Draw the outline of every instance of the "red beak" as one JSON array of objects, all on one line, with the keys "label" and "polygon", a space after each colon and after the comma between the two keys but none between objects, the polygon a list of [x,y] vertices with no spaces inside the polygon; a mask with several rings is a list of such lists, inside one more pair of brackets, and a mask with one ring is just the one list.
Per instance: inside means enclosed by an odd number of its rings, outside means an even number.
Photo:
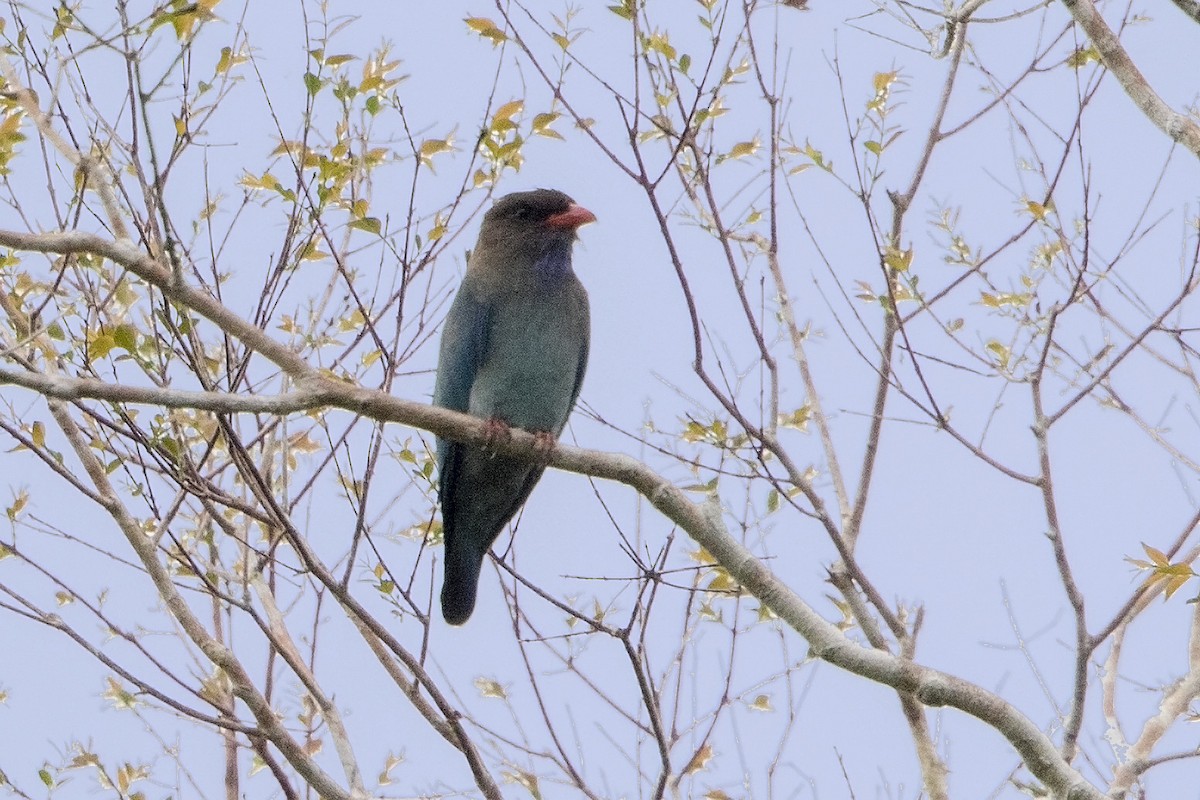
[{"label": "red beak", "polygon": [[545,220],[546,225],[553,228],[569,229],[573,230],[587,223],[595,222],[597,218],[591,211],[577,204],[572,203],[565,211],[552,215]]}]

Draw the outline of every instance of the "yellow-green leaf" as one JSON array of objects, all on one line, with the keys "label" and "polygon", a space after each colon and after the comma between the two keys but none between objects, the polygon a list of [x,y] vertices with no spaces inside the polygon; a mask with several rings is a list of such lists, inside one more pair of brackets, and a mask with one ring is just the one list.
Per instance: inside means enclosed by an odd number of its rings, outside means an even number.
[{"label": "yellow-green leaf", "polygon": [[427,139],[422,142],[418,149],[418,156],[421,162],[427,166],[432,167],[432,160],[434,156],[453,151],[453,134],[440,139]]},{"label": "yellow-green leaf", "polygon": [[667,34],[656,32],[645,38],[644,44],[647,49],[661,54],[669,60],[674,60],[676,56],[676,49],[671,45]]},{"label": "yellow-green leaf", "polygon": [[780,426],[797,429],[803,431],[807,431],[808,424],[812,417],[812,406],[806,403],[789,414],[779,414],[777,418],[777,422]]},{"label": "yellow-green leaf", "polygon": [[895,247],[889,245],[884,256],[885,262],[888,267],[897,272],[904,272],[909,269],[913,261],[914,251],[912,247],[902,251]]},{"label": "yellow-green leaf", "polygon": [[738,589],[738,585],[726,571],[718,567],[713,569],[713,576],[706,588],[707,591],[714,592],[733,592]]},{"label": "yellow-green leaf", "polygon": [[234,67],[246,61],[246,56],[237,54],[236,55],[230,47],[223,47],[215,70],[218,75],[224,74]]},{"label": "yellow-green leaf", "polygon": [[382,226],[379,218],[369,217],[354,220],[349,223],[349,227],[378,235],[381,231]]},{"label": "yellow-green leaf", "polygon": [[748,704],[749,710],[764,712],[769,712],[773,710],[770,700],[770,696],[765,694],[759,694],[752,702]]},{"label": "yellow-green leaf", "polygon": [[1142,588],[1146,590],[1158,585],[1163,585],[1165,599],[1169,599],[1176,591],[1197,575],[1191,567],[1190,561],[1171,562],[1167,554],[1143,542],[1143,548],[1150,561],[1129,558],[1128,560],[1141,570],[1150,572]]},{"label": "yellow-green leaf", "polygon": [[1099,51],[1093,46],[1088,47],[1076,49],[1066,60],[1066,65],[1071,68],[1075,69],[1079,69],[1094,61],[1098,63],[1102,60]]},{"label": "yellow-green leaf", "polygon": [[535,116],[532,125],[532,129],[535,134],[550,138],[563,139],[561,135],[550,127],[560,116],[558,113],[543,113]]},{"label": "yellow-green leaf", "polygon": [[113,332],[114,346],[122,348],[131,353],[135,352],[137,344],[137,330],[132,324],[124,323],[116,327]]},{"label": "yellow-green leaf", "polygon": [[527,791],[534,800],[542,800],[538,777],[531,773],[521,770],[514,771],[502,771],[502,776],[506,781],[520,785]]},{"label": "yellow-green leaf", "polygon": [[713,758],[714,752],[711,746],[706,744],[698,749],[693,755],[681,772],[682,776],[694,773],[704,769],[709,762]]},{"label": "yellow-green leaf", "polygon": [[634,0],[625,0],[619,5],[611,5],[607,8],[617,15],[627,20],[632,20],[634,13]]},{"label": "yellow-green leaf", "polygon": [[488,18],[480,17],[469,17],[464,20],[469,28],[483,38],[489,39],[495,46],[505,41],[508,37],[504,32],[495,22]]},{"label": "yellow-green leaf", "polygon": [[752,140],[740,142],[734,145],[729,152],[728,158],[738,159],[754,155],[761,146],[761,141],[757,135]]},{"label": "yellow-green leaf", "polygon": [[1025,200],[1025,208],[1036,221],[1044,221],[1049,212],[1053,210],[1053,204],[1051,201],[1044,204],[1031,200]]},{"label": "yellow-green leaf", "polygon": [[874,89],[877,94],[883,93],[888,91],[893,83],[897,80],[899,74],[898,71],[883,73],[875,73],[873,80]]},{"label": "yellow-green leaf", "polygon": [[1011,355],[1010,349],[996,340],[992,340],[987,343],[986,348],[996,356],[998,365],[1001,369],[1007,368]]},{"label": "yellow-green leaf", "polygon": [[7,516],[11,520],[15,520],[27,504],[29,500],[29,493],[25,490],[20,490],[16,496],[11,506],[6,509]]},{"label": "yellow-green leaf", "polygon": [[497,123],[504,122],[512,123],[513,118],[522,112],[524,108],[524,100],[520,99],[516,99],[503,104],[493,115],[492,126],[496,127]]},{"label": "yellow-green leaf", "polygon": [[480,677],[475,679],[474,684],[484,698],[507,699],[507,692],[504,686],[493,679]]},{"label": "yellow-green leaf", "polygon": [[356,309],[350,315],[339,320],[339,330],[343,332],[355,330],[363,326],[366,321],[366,317],[361,309]]},{"label": "yellow-green leaf", "polygon": [[108,355],[116,346],[116,342],[113,336],[105,333],[97,335],[89,341],[87,351],[89,359],[101,359]]}]

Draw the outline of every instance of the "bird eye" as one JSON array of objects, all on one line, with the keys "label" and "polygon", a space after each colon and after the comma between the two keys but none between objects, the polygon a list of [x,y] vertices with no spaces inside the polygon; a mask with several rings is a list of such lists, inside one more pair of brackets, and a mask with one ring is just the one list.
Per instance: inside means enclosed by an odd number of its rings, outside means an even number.
[{"label": "bird eye", "polygon": [[519,220],[525,220],[529,218],[531,213],[530,208],[524,205],[518,205],[514,211],[514,217]]}]

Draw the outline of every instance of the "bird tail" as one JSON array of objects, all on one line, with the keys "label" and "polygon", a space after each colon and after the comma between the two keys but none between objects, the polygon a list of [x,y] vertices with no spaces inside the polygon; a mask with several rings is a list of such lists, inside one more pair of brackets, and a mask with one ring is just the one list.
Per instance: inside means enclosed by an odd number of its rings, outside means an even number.
[{"label": "bird tail", "polygon": [[452,548],[448,547],[446,553],[444,579],[441,597],[443,615],[446,622],[452,625],[462,625],[468,620],[472,613],[475,603],[478,584],[482,567],[483,553],[476,553],[469,547]]}]

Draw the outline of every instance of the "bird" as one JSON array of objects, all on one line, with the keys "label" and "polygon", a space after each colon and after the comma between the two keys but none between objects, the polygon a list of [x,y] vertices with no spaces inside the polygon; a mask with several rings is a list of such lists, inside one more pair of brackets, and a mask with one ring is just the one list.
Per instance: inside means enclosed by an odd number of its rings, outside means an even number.
[{"label": "bird", "polygon": [[529,496],[545,467],[545,461],[497,454],[486,444],[518,427],[534,433],[545,457],[565,426],[580,391],[589,355],[590,315],[587,293],[572,268],[572,251],[579,227],[596,220],[595,215],[560,190],[540,189],[509,194],[497,200],[484,215],[476,245],[468,256],[466,273],[444,321],[433,401],[435,405],[485,419],[485,444],[468,444],[437,438],[438,492],[443,521],[444,573],[441,601],[444,620],[451,625],[463,625],[473,612],[483,560],[496,538]]}]

